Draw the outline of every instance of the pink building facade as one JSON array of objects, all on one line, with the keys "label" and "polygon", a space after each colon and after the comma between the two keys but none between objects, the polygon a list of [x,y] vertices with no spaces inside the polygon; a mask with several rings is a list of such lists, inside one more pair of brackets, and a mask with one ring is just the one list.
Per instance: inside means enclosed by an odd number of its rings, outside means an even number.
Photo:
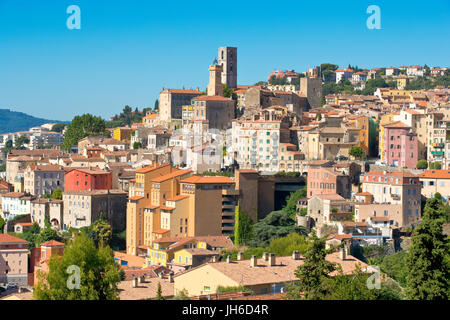
[{"label": "pink building facade", "polygon": [[413,170],[416,167],[418,159],[418,141],[417,134],[410,132],[410,127],[400,122],[395,122],[391,124],[385,125],[384,134],[384,152],[385,160],[388,165],[393,165],[397,167],[406,167]]}]

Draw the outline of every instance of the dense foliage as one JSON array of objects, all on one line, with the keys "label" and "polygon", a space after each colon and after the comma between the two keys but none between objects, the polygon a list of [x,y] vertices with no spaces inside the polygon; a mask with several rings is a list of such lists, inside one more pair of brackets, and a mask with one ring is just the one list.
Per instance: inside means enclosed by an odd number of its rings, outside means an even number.
[{"label": "dense foliage", "polygon": [[106,134],[106,130],[105,121],[100,117],[94,116],[90,114],[84,114],[80,116],[75,116],[70,124],[68,125],[64,134],[64,141],[62,147],[66,150],[70,150],[70,148],[78,143],[78,141],[88,136],[97,136]]},{"label": "dense foliage", "polygon": [[443,224],[448,220],[448,214],[444,208],[441,201],[435,198],[429,198],[426,203],[422,222],[414,229],[410,247],[406,259],[406,267],[408,271],[406,279],[406,295],[408,299],[419,300],[448,300],[450,291],[450,243],[448,237],[443,234]]},{"label": "dense foliage", "polygon": [[[120,266],[114,261],[113,252],[109,247],[101,247],[97,249],[93,241],[87,237],[84,233],[80,233],[66,246],[63,257],[56,256],[52,256],[49,262],[49,271],[47,275],[39,271],[38,280],[34,287],[33,297],[37,300],[117,300],[119,297],[119,290],[117,286],[121,279]],[[70,289],[68,283],[74,284],[73,277],[68,267],[75,266],[80,269],[80,284],[79,288]]]}]

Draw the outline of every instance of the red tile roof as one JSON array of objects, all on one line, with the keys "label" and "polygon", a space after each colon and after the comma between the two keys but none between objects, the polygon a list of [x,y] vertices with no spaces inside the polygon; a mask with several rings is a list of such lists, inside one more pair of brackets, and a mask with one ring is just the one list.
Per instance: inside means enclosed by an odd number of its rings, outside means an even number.
[{"label": "red tile roof", "polygon": [[181,181],[183,183],[200,183],[198,184],[205,183],[226,183],[226,184],[230,183],[230,184],[235,182],[231,180],[231,179],[227,177],[217,176],[193,176],[188,178]]},{"label": "red tile roof", "polygon": [[434,169],[432,170],[428,170],[418,175],[420,179],[421,178],[426,178],[445,179],[450,179],[450,170],[438,170]]},{"label": "red tile roof", "polygon": [[0,243],[27,243],[27,241],[17,237],[9,235],[10,234],[0,234]]},{"label": "red tile roof", "polygon": [[191,100],[198,101],[233,101],[232,99],[220,96],[213,96],[203,95],[194,98]]},{"label": "red tile roof", "polygon": [[40,244],[41,248],[43,246],[49,247],[60,246],[65,246],[65,244],[64,243],[53,240],[51,240]]}]

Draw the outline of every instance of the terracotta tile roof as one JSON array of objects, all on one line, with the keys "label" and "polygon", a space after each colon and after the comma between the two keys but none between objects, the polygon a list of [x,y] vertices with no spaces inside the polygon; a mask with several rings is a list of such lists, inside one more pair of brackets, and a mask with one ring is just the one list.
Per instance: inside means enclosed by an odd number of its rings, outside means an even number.
[{"label": "terracotta tile roof", "polygon": [[182,182],[180,183],[195,183],[204,184],[209,183],[230,184],[235,182],[231,180],[231,179],[227,177],[217,176],[193,176],[188,178],[180,181]]},{"label": "terracotta tile roof", "polygon": [[10,193],[6,193],[2,195],[3,197],[18,198],[22,197],[26,194],[25,193],[15,192],[8,192]]},{"label": "terracotta tile roof", "polygon": [[168,232],[171,230],[163,229],[156,229],[158,230],[154,230],[153,233],[159,234],[163,234]]},{"label": "terracotta tile roof", "polygon": [[166,201],[178,201],[184,199],[189,198],[189,196],[185,195],[180,195],[166,199]]},{"label": "terracotta tile roof", "polygon": [[162,206],[159,208],[162,210],[169,211],[173,211],[175,208],[172,207]]},{"label": "terracotta tile roof", "polygon": [[194,98],[191,100],[198,101],[233,101],[232,99],[220,96],[213,96],[203,95]]},{"label": "terracotta tile roof", "polygon": [[66,174],[70,172],[75,170],[80,172],[92,175],[103,175],[103,174],[107,175],[111,173],[110,171],[99,169],[92,168],[90,169],[79,168],[75,168],[73,169],[69,169],[66,173]]},{"label": "terracotta tile roof", "polygon": [[420,179],[421,178],[426,178],[445,179],[450,179],[450,170],[438,170],[434,169],[432,170],[428,170],[418,175]]},{"label": "terracotta tile roof", "polygon": [[314,196],[324,200],[345,200],[345,198],[344,198],[338,194],[318,194],[313,196],[314,198]]},{"label": "terracotta tile roof", "polygon": [[132,281],[123,281],[119,282],[118,286],[119,292],[120,290],[119,296],[120,300],[146,300],[155,298],[159,282],[161,285],[162,295],[166,298],[170,298],[174,296],[174,284],[162,279],[158,278],[147,278],[145,282],[138,284],[136,288],[133,288]]},{"label": "terracotta tile roof", "polygon": [[160,206],[152,205],[148,205],[144,208],[147,209],[154,210],[155,209],[159,207]]},{"label": "terracotta tile roof", "polygon": [[[218,252],[215,252],[213,251],[200,248],[183,248],[192,255],[195,256],[209,256],[218,255]],[[183,250],[182,248],[181,250]]]},{"label": "terracotta tile roof", "polygon": [[[225,262],[207,263],[200,266],[174,275],[175,278],[182,276],[198,268],[213,268],[220,272],[232,280],[244,286],[250,286],[275,283],[283,283],[295,280],[294,273],[298,266],[304,264],[304,258],[297,260],[293,260],[291,256],[286,257],[276,257],[276,261],[274,266],[270,266],[267,262],[261,259],[257,259],[257,267],[250,267],[250,260],[233,261],[230,263]],[[326,260],[337,263],[341,265],[344,274],[349,274],[355,270],[358,263],[362,269],[370,268],[367,264],[349,255],[342,261],[339,257],[339,253],[335,252],[326,256]],[[334,272],[330,275],[337,275],[337,272]]]},{"label": "terracotta tile roof", "polygon": [[41,248],[43,246],[49,247],[60,246],[65,246],[65,244],[64,243],[53,240],[51,240],[40,244]]},{"label": "terracotta tile roof", "polygon": [[45,172],[52,171],[63,171],[63,167],[58,165],[52,165],[48,164],[50,165],[29,165],[29,167],[31,170],[32,171],[47,171]]},{"label": "terracotta tile roof", "polygon": [[357,196],[364,196],[373,195],[371,193],[367,192],[361,192],[354,194]]},{"label": "terracotta tile roof", "polygon": [[20,222],[18,223],[17,224],[17,225],[26,226],[31,226],[34,224],[31,222]]},{"label": "terracotta tile roof", "polygon": [[386,222],[391,220],[390,218],[386,217],[374,217],[372,216],[368,218],[371,219],[369,220],[376,222]]},{"label": "terracotta tile roof", "polygon": [[161,168],[166,166],[170,166],[170,164],[166,164],[162,165],[155,165],[147,166],[143,168],[136,170],[136,173],[147,173],[156,169]]},{"label": "terracotta tile roof", "polygon": [[27,241],[17,237],[9,235],[10,234],[0,234],[0,243],[27,243]]},{"label": "terracotta tile roof", "polygon": [[160,177],[153,179],[152,182],[155,182],[159,183],[176,177],[186,175],[192,172],[191,170],[178,170],[168,174],[164,175]]},{"label": "terracotta tile roof", "polygon": [[128,198],[130,200],[136,201],[145,198],[142,196],[133,196]]},{"label": "terracotta tile roof", "polygon": [[202,92],[198,90],[190,89],[167,89],[170,93],[181,94],[202,94]]},{"label": "terracotta tile roof", "polygon": [[394,122],[390,123],[384,125],[382,126],[389,128],[411,128],[411,127],[399,121]]}]

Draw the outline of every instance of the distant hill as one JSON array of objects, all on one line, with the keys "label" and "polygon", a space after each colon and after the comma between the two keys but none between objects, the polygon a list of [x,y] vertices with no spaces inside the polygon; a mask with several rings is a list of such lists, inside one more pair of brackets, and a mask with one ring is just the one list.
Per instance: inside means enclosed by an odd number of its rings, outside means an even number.
[{"label": "distant hill", "polygon": [[21,131],[26,131],[33,127],[42,125],[46,123],[54,123],[61,122],[63,121],[50,120],[38,118],[29,115],[21,112],[17,112],[6,109],[0,109],[0,134]]}]

